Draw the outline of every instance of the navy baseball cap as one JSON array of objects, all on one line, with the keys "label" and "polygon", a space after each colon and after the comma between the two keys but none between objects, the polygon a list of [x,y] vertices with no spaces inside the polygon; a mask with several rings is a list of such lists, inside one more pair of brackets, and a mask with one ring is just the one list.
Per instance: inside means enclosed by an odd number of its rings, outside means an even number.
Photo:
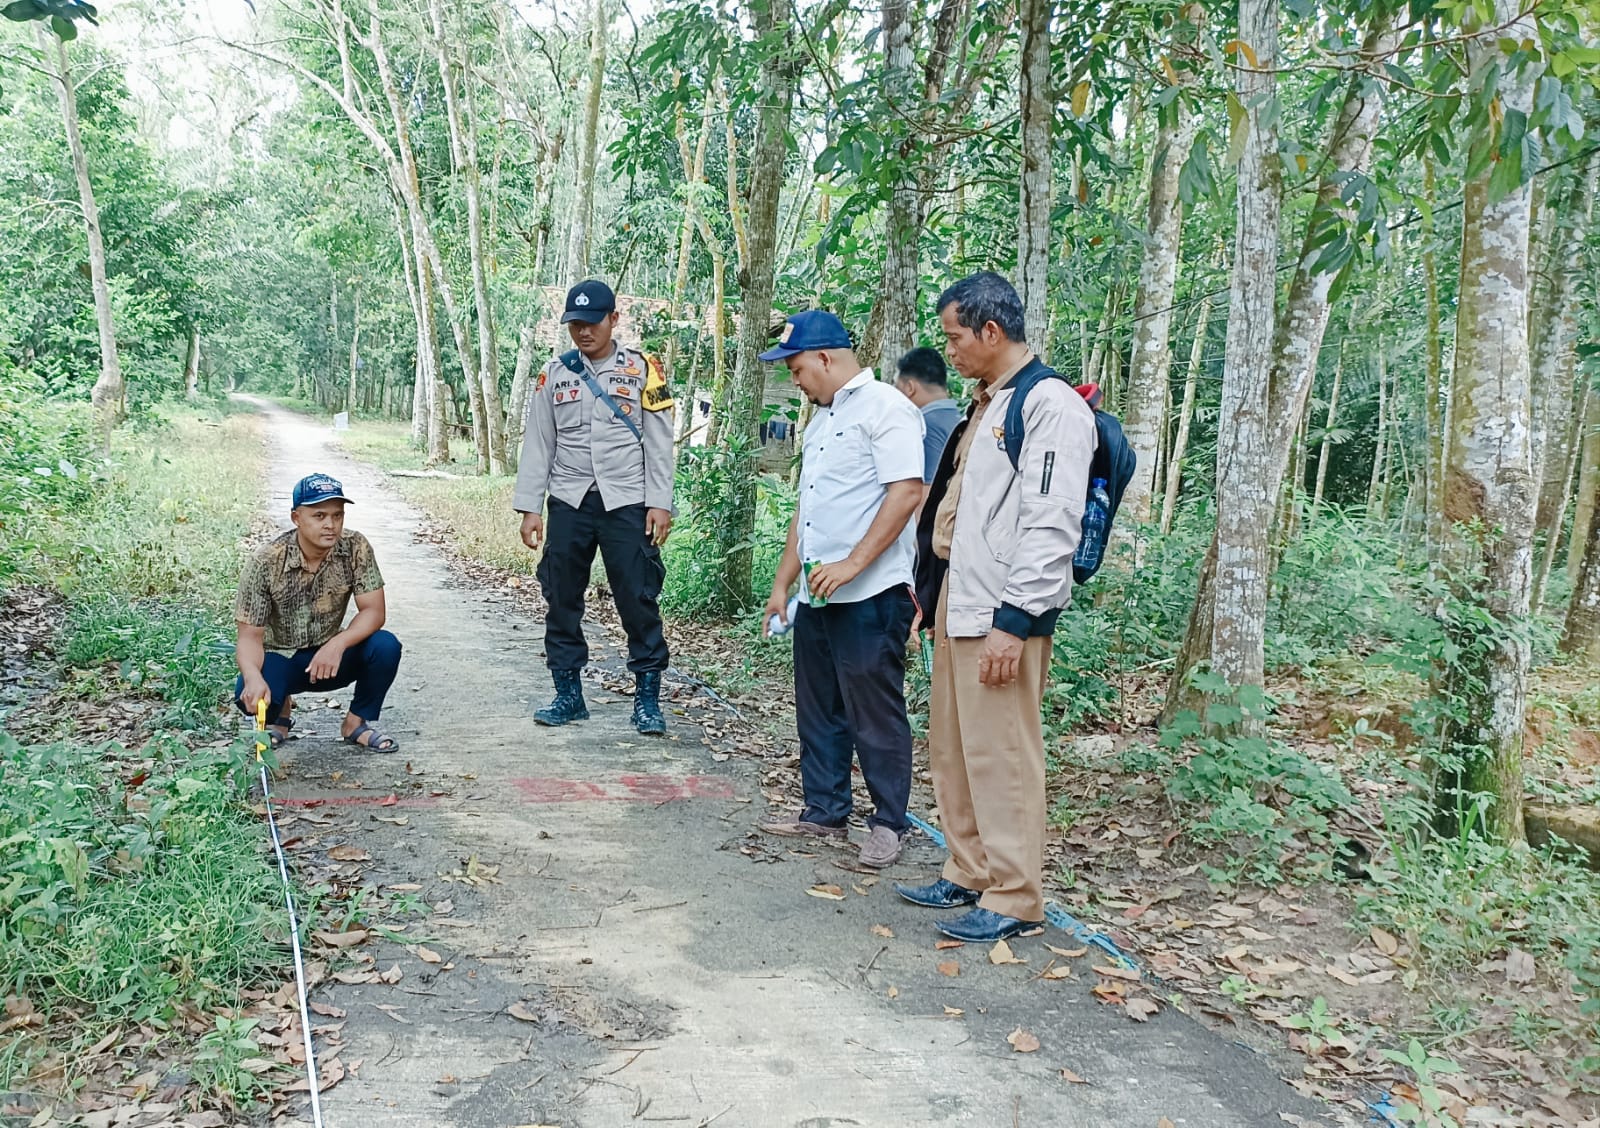
[{"label": "navy baseball cap", "polygon": [[849,334],[841,320],[834,314],[821,310],[806,310],[787,318],[777,346],[761,354],[758,358],[764,362],[780,361],[807,351],[827,349],[851,349],[853,345]]},{"label": "navy baseball cap", "polygon": [[339,500],[349,503],[353,503],[344,493],[342,484],[331,476],[321,473],[314,473],[301,479],[295,486],[292,493],[292,509],[313,505],[332,500]]},{"label": "navy baseball cap", "polygon": [[616,309],[615,296],[609,285],[597,280],[587,280],[573,287],[567,293],[564,313],[561,318],[562,325],[575,320],[593,324],[599,322]]}]

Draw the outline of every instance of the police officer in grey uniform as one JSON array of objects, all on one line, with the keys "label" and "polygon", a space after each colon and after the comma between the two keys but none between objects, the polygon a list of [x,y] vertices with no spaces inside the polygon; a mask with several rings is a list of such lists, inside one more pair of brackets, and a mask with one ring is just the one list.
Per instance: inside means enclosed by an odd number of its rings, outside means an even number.
[{"label": "police officer in grey uniform", "polygon": [[545,548],[536,573],[548,606],[544,643],[557,694],[549,706],[534,713],[537,723],[554,726],[589,718],[579,677],[590,656],[581,623],[592,564],[598,547],[628,642],[629,666],[637,681],[632,721],[639,732],[656,736],[666,731],[659,700],[661,675],[670,661],[657,602],[665,575],[660,551],[672,524],[674,419],[670,391],[657,360],[615,342],[615,295],[605,283],[591,279],[569,290],[562,319],[575,346],[546,365],[530,398],[513,503],[522,516],[521,539],[533,551]]}]

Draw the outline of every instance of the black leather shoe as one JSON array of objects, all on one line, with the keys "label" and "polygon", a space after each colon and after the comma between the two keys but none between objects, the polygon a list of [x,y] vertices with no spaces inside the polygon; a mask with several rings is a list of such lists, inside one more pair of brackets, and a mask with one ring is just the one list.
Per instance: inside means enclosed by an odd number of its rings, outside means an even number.
[{"label": "black leather shoe", "polygon": [[937,922],[935,926],[941,933],[954,939],[975,943],[993,942],[1021,935],[1035,935],[1043,931],[1044,922],[1029,922],[1003,915],[984,908],[974,908],[968,912],[956,918]]},{"label": "black leather shoe", "polygon": [[893,888],[904,899],[919,906],[935,908],[951,908],[974,904],[978,901],[981,895],[978,891],[967,889],[945,879],[941,878],[930,884],[919,887],[896,883]]}]

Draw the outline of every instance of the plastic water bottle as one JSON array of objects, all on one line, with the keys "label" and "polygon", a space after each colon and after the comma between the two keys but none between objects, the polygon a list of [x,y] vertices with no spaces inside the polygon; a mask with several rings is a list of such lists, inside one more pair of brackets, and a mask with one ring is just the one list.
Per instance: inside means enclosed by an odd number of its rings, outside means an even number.
[{"label": "plastic water bottle", "polygon": [[770,617],[767,624],[769,637],[778,637],[788,634],[793,629],[795,616],[800,602],[799,595],[791,596],[784,616],[780,618],[776,613]]},{"label": "plastic water bottle", "polygon": [[1075,567],[1092,571],[1098,568],[1104,551],[1109,522],[1110,502],[1106,479],[1096,477],[1092,482],[1090,494],[1082,518],[1080,543],[1076,550],[1073,561]]}]

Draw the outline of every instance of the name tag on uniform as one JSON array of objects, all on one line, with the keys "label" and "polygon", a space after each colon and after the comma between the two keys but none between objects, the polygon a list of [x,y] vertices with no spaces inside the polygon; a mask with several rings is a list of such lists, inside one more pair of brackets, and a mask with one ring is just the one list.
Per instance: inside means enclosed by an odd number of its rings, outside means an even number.
[{"label": "name tag on uniform", "polygon": [[581,397],[581,391],[575,381],[561,381],[552,384],[553,396],[553,402],[558,405],[577,402]]}]

